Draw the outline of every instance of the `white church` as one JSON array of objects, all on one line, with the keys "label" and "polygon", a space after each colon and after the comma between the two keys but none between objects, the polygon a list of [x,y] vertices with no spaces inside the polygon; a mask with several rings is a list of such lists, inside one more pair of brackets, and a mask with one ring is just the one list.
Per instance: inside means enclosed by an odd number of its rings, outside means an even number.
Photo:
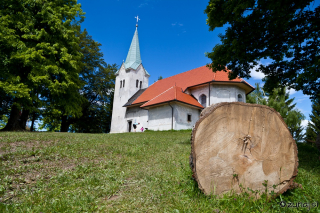
[{"label": "white church", "polygon": [[149,86],[149,79],[150,75],[144,67],[141,60],[137,26],[136,24],[136,28],[126,60],[121,66],[116,74],[111,129],[111,133],[117,133],[130,132],[134,131],[133,124],[139,123],[136,130],[138,133],[141,128],[152,130],[174,130],[191,129],[200,116],[201,111],[207,106],[221,102],[246,102],[246,96],[254,90],[254,87],[239,77],[232,80],[228,80],[228,73],[222,71],[214,73],[206,66],[199,67],[158,81]]}]

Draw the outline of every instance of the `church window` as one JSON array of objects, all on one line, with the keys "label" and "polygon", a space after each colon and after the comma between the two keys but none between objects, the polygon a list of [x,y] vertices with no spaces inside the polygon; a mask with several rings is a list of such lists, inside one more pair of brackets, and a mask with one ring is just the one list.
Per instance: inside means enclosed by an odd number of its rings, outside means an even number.
[{"label": "church window", "polygon": [[122,81],[120,81],[120,88],[122,88]]},{"label": "church window", "polygon": [[241,94],[238,94],[238,102],[243,102],[243,99]]},{"label": "church window", "polygon": [[142,87],[142,81],[140,81],[140,90]]},{"label": "church window", "polygon": [[125,87],[125,80],[123,80],[123,87]]},{"label": "church window", "polygon": [[139,80],[136,80],[136,88],[138,88],[139,82]]},{"label": "church window", "polygon": [[206,95],[202,94],[199,99],[200,99],[200,102],[203,107],[206,107],[206,99],[207,99]]},{"label": "church window", "polygon": [[187,121],[190,122],[191,122],[191,119],[192,115],[191,114],[187,114]]}]

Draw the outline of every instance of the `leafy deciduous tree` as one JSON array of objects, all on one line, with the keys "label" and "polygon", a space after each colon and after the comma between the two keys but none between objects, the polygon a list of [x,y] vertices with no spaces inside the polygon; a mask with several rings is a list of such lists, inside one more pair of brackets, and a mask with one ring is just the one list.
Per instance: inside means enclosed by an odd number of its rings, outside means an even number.
[{"label": "leafy deciduous tree", "polygon": [[241,77],[250,77],[250,70],[258,64],[261,59],[269,58],[272,62],[267,65],[261,65],[256,69],[268,76],[265,87],[269,92],[279,84],[298,90],[302,90],[304,94],[310,95],[312,99],[319,95],[320,87],[320,24],[319,20],[320,14],[320,6],[315,6],[316,0],[310,0],[303,1],[295,0],[286,0],[282,1],[274,0],[248,0],[238,1],[216,0],[210,0],[205,12],[208,16],[207,21],[211,31],[228,23],[228,27],[224,35],[219,35],[222,43],[215,46],[212,52],[206,55],[213,60],[210,65],[214,71],[220,70],[231,69],[230,78]]},{"label": "leafy deciduous tree", "polygon": [[116,65],[108,65],[103,58],[103,54],[100,49],[101,44],[93,40],[86,30],[77,35],[80,37],[80,50],[83,56],[81,61],[82,65],[79,76],[81,81],[83,82],[83,86],[78,91],[79,95],[82,97],[83,101],[81,105],[81,116],[67,115],[63,113],[63,110],[58,107],[46,107],[43,118],[43,123],[41,127],[43,127],[50,131],[57,131],[59,128],[61,132],[66,132],[70,130],[70,124],[71,126],[71,131],[78,132],[108,132],[110,128],[111,116],[111,110],[113,96],[113,92],[116,68]]},{"label": "leafy deciduous tree", "polygon": [[76,25],[84,19],[81,5],[75,0],[9,0],[0,2],[0,91],[3,90],[12,100],[10,115],[6,126],[3,130],[23,130],[30,113],[34,110],[34,102],[42,102],[44,101],[52,106],[59,106],[63,108],[65,114],[81,116],[81,98],[78,92],[81,82],[79,78],[80,65],[82,55],[79,50],[79,39],[76,35]]}]

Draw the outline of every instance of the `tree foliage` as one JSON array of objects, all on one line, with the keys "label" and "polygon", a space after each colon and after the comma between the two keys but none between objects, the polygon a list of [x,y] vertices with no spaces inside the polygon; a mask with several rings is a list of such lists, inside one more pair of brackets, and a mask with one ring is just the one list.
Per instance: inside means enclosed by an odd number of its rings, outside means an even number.
[{"label": "tree foliage", "polygon": [[276,1],[278,0],[248,0],[238,1],[216,0],[210,0],[209,4],[204,12],[208,15],[207,22],[211,31],[228,23],[228,27],[224,35],[219,35],[222,43],[215,46],[212,52],[206,55],[212,59],[211,67],[213,71],[222,70],[231,69],[230,78],[241,77],[250,77],[250,70],[259,64],[259,60],[268,58],[272,61],[270,64],[257,66],[256,70],[264,73],[267,77],[265,87],[267,91],[271,91],[280,84],[288,86],[297,90],[302,90],[304,94],[310,95],[313,98],[320,94],[320,55],[319,51],[320,41],[320,6],[314,4],[318,1],[308,0],[304,1],[292,0]]},{"label": "tree foliage", "polygon": [[82,64],[79,76],[82,83],[83,81],[82,87],[77,91],[82,98],[81,109],[81,116],[76,116],[64,113],[63,108],[55,106],[51,107],[49,106],[44,110],[43,115],[42,123],[41,127],[46,129],[49,131],[60,131],[65,132],[70,130],[74,132],[82,132],[86,133],[90,132],[94,133],[103,132],[109,132],[111,120],[111,109],[113,97],[113,92],[116,68],[116,65],[110,65],[105,62],[100,48],[101,44],[93,40],[86,30],[85,30],[78,34],[80,41],[79,45],[82,56],[81,60]]},{"label": "tree foliage", "polygon": [[257,104],[266,105],[273,108],[278,111],[284,120],[288,127],[294,139],[298,142],[302,142],[304,139],[303,128],[301,124],[305,117],[299,110],[295,109],[296,104],[294,104],[294,98],[290,98],[288,93],[285,87],[280,87],[273,89],[272,93],[267,93],[262,89],[258,83],[256,85],[256,90],[251,93],[247,96],[247,103],[252,103]]},{"label": "tree foliage", "polygon": [[70,124],[72,124],[72,131],[89,133],[96,133],[109,132],[110,130],[112,110],[113,100],[113,93],[115,81],[115,73],[117,70],[117,65],[110,65],[105,62],[100,48],[101,44],[93,40],[91,36],[90,36],[85,29],[80,36],[80,45],[83,56],[83,66],[80,75],[81,80],[85,82],[84,86],[80,89],[81,95],[86,99],[82,105],[82,116],[76,119],[70,117]]},{"label": "tree foliage", "polygon": [[320,134],[320,99],[315,99],[312,104],[312,114],[308,117],[310,117],[310,122],[309,120],[308,125],[306,131],[306,138],[311,141],[316,141],[317,135]]},{"label": "tree foliage", "polygon": [[79,39],[76,35],[77,28],[76,27],[83,19],[81,5],[75,0],[13,0],[9,1],[8,0],[0,2],[0,92],[2,91],[12,99],[12,104],[8,123],[5,129],[10,130],[24,129],[27,120],[30,113],[34,111],[39,105],[35,107],[34,102],[40,103],[45,107],[49,105],[58,106],[63,109],[65,114],[77,116],[81,116],[81,97],[78,92],[78,90],[82,84],[79,78],[79,73],[81,66],[81,59],[82,55],[79,48]]}]

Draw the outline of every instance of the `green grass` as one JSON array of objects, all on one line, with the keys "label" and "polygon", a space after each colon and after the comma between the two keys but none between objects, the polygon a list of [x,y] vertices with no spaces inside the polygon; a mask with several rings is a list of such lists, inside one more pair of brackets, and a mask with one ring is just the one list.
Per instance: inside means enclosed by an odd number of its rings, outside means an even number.
[{"label": "green grass", "polygon": [[[190,131],[160,132],[150,132],[141,133],[105,134],[38,133],[4,132],[0,133],[0,212],[220,212],[308,212],[308,208],[281,208],[279,204],[281,200],[288,202],[300,202],[313,203],[320,200],[320,165],[318,150],[306,144],[298,144],[299,156],[299,172],[295,182],[302,184],[303,189],[298,188],[289,191],[277,198],[268,202],[263,197],[258,200],[252,200],[248,195],[227,195],[219,199],[213,196],[205,196],[198,188],[196,182],[191,178],[192,173],[189,165],[190,143]],[[320,212],[320,206],[316,208],[311,208],[309,212]]]}]

